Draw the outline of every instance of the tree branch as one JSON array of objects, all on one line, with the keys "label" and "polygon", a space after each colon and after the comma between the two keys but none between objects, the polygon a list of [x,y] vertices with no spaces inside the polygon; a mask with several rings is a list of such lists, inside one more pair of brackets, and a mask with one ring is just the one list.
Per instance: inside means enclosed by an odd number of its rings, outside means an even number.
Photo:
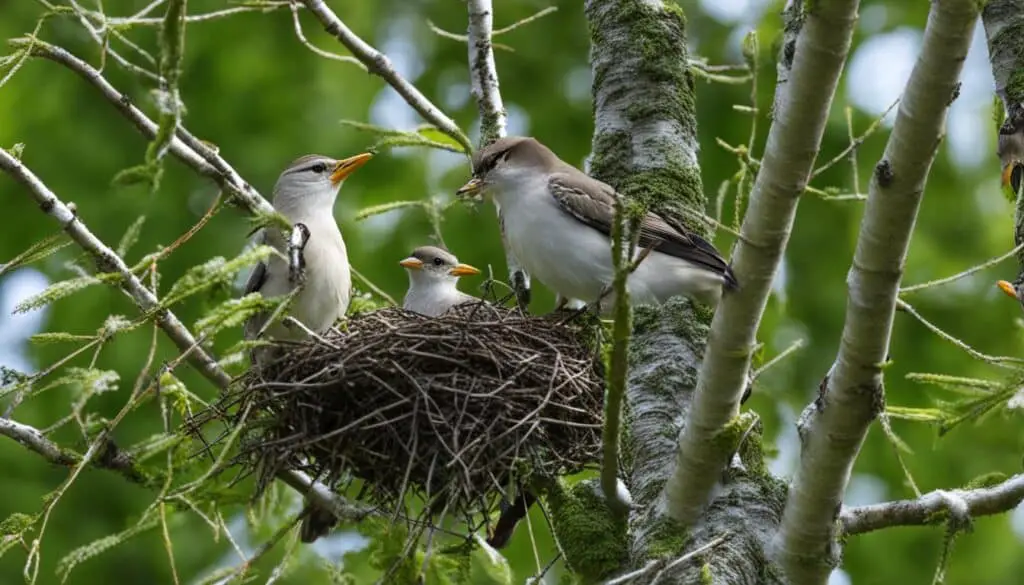
[{"label": "tree branch", "polygon": [[[500,92],[492,41],[493,9],[491,0],[466,0],[469,20],[467,42],[472,94],[476,99],[481,121],[481,148],[506,135],[506,125],[507,117]],[[511,283],[522,306],[529,305],[530,276],[527,271],[521,267],[508,245],[504,227],[499,220],[501,238]],[[497,201],[492,202],[500,219],[500,207]]]},{"label": "tree branch", "polygon": [[[858,0],[821,0],[811,3],[792,0],[786,12],[788,34],[800,29],[794,44],[790,38],[783,46],[774,120],[769,131],[765,153],[755,182],[732,260],[741,288],[723,298],[713,318],[710,339],[698,379],[696,397],[679,442],[676,465],[665,489],[670,516],[691,525],[708,503],[709,495],[733,451],[728,441],[719,440],[728,423],[737,416],[756,341],[756,334],[792,228],[799,198],[814,167],[833,97],[849,50],[857,12]],[[810,8],[809,14],[798,14],[801,6]]]},{"label": "tree branch", "polygon": [[775,550],[792,584],[824,584],[837,558],[823,558],[821,545],[833,542],[837,512],[855,460],[871,422],[884,408],[882,365],[886,358],[904,263],[928,175],[942,136],[947,109],[955,96],[960,72],[969,47],[979,10],[975,0],[933,0],[921,52],[906,87],[884,155],[873,173],[850,275],[846,319],[838,356],[826,383],[826,393],[806,409],[798,424],[803,440],[801,461],[792,483]]},{"label": "tree branch", "polygon": [[317,17],[327,32],[336,38],[360,61],[365,64],[369,72],[380,77],[401,95],[409,105],[429,122],[461,144],[467,153],[472,152],[473,148],[470,141],[453,120],[448,117],[432,103],[414,86],[399,75],[388,58],[352,32],[326,4],[323,0],[302,0],[303,4]]},{"label": "tree branch", "polygon": [[[272,205],[251,186],[210,146],[189,133],[183,126],[179,125],[175,136],[170,142],[169,151],[185,164],[200,174],[213,180],[236,200],[253,213],[274,213]],[[129,96],[114,88],[99,71],[66,50],[38,39],[18,39],[11,42],[16,46],[31,47],[32,55],[44,58],[60,64],[72,70],[94,87],[145,136],[151,139],[156,136],[158,125],[133,104]]]},{"label": "tree branch", "polygon": [[[157,297],[133,274],[120,256],[96,237],[68,206],[63,203],[47,186],[24,165],[5,150],[0,149],[0,168],[26,187],[45,213],[54,219],[76,244],[93,257],[100,272],[117,273],[119,277],[117,284],[135,303],[143,313],[153,313],[156,323],[182,352],[188,355],[188,359],[201,374],[222,390],[228,388],[231,378],[205,349],[201,347],[185,326],[170,310],[160,307]],[[288,470],[281,472],[278,477],[310,498],[315,503],[336,512],[341,517],[350,518],[353,507],[320,483],[314,482],[302,472]],[[35,442],[37,446],[49,452],[45,445]],[[34,451],[41,452],[29,444]]]},{"label": "tree branch", "polygon": [[1024,474],[1018,474],[994,486],[969,490],[934,491],[914,500],[904,500],[844,509],[840,517],[843,533],[849,535],[860,534],[890,527],[929,525],[943,519],[942,512],[949,512],[950,501],[961,501],[966,505],[969,516],[993,515],[1010,511],[1024,501]]},{"label": "tree branch", "polygon": [[[678,558],[728,533],[732,536],[704,558],[706,564],[691,562],[666,568],[660,583],[779,583],[759,553],[777,523],[784,493],[765,472],[757,449],[746,468],[733,467],[716,506],[703,517],[700,525],[688,530],[667,516],[661,499],[666,478],[675,456],[678,431],[693,400],[693,390],[707,337],[709,314],[696,309],[688,299],[676,298],[661,307],[636,307],[629,342],[625,413],[629,420],[622,438],[622,473],[634,503],[628,514],[628,558],[631,569],[639,569],[652,560]],[[588,0],[584,9],[590,27],[595,130],[588,173],[613,186],[625,199],[686,220],[692,230],[706,236],[708,225],[692,218],[706,206],[699,168],[694,78],[688,60],[685,16],[675,3],[649,0]],[[629,567],[621,566],[619,575],[628,573]]]},{"label": "tree branch", "polygon": [[[1024,76],[1024,48],[1019,41],[1024,32],[1024,0],[989,0],[984,6],[982,16],[996,92],[1003,102],[1006,119],[999,131],[997,152],[1000,156],[1005,178],[1009,179],[1014,171],[1020,173],[1020,166],[1024,164]],[[1024,197],[1015,191],[1016,202],[1014,239],[1017,245],[1024,244]],[[1017,257],[1020,267],[1016,284],[1024,283],[1024,251],[1018,251]]]},{"label": "tree branch", "polygon": [[468,44],[471,91],[477,102],[481,117],[481,145],[485,146],[506,134],[506,114],[499,89],[499,82],[492,45],[493,10],[491,0],[467,0],[468,20]]}]

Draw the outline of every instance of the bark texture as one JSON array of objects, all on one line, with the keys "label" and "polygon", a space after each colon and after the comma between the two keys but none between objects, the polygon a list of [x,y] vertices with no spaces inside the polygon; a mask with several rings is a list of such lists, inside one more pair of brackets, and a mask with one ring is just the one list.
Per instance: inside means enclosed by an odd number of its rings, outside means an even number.
[{"label": "bark texture", "polygon": [[[999,131],[998,151],[1005,167],[1008,162],[1024,164],[1024,0],[989,0],[984,6],[982,17],[997,95],[1002,99],[1006,116],[1005,121]],[[1017,193],[1014,238],[1017,245],[1024,243],[1024,198]],[[1024,249],[1017,254],[1020,271],[1015,283],[1024,283]]]},{"label": "bark texture", "polygon": [[756,334],[791,232],[799,199],[809,179],[820,146],[833,97],[848,54],[857,13],[858,0],[819,0],[792,3],[785,12],[787,20],[780,70],[784,82],[777,90],[773,122],[769,131],[765,152],[752,192],[732,261],[741,288],[723,297],[714,317],[706,359],[702,363],[696,397],[680,440],[675,469],[665,490],[671,516],[689,526],[699,518],[732,451],[740,404],[756,342]]},{"label": "bark texture", "polygon": [[[686,531],[666,515],[661,493],[674,457],[677,436],[691,402],[708,333],[709,313],[680,298],[659,309],[638,308],[635,315],[627,387],[627,430],[623,438],[623,470],[634,504],[628,522],[627,561],[613,573],[643,572],[630,582],[646,583],[660,573],[659,582],[738,584],[780,582],[765,560],[764,547],[778,522],[785,493],[782,485],[764,471],[759,435],[755,424],[733,466],[725,473],[722,490],[699,527]],[[591,31],[595,130],[589,173],[612,185],[628,198],[668,214],[682,206],[703,211],[705,203],[697,159],[695,92],[687,62],[685,18],[676,4],[650,0],[590,0],[584,5]],[[671,562],[725,535],[725,541],[683,562]],[[704,233],[704,225],[691,221],[690,228]]]},{"label": "bark texture", "polygon": [[958,78],[970,44],[979,10],[975,0],[934,0],[931,7],[921,52],[901,99],[896,121],[883,156],[873,174],[850,275],[846,315],[838,356],[827,379],[825,393],[806,409],[799,423],[803,445],[800,463],[792,483],[776,549],[790,582],[796,585],[823,585],[839,559],[836,520],[850,473],[872,420],[884,409],[883,364],[886,360],[901,277],[928,175],[944,130],[946,113],[958,89]]}]

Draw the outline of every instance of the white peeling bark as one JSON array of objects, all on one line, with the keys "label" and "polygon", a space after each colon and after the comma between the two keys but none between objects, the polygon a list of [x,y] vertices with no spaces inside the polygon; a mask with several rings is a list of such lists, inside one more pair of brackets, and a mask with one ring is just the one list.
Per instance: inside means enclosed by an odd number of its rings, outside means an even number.
[{"label": "white peeling bark", "polygon": [[[766,147],[732,260],[741,289],[722,298],[714,317],[707,352],[701,368],[696,397],[680,439],[676,464],[665,490],[670,516],[685,524],[692,524],[700,515],[731,454],[731,443],[719,439],[727,424],[737,416],[760,323],[771,288],[791,232],[798,203],[814,165],[837,84],[849,51],[858,5],[858,0],[820,0],[792,3],[786,18],[799,20],[798,6],[810,6],[810,12],[803,15],[803,24],[791,51],[788,38],[784,46],[783,64],[791,55],[793,64],[785,84],[781,85]],[[789,21],[786,26],[790,32],[797,24]]]},{"label": "white peeling bark", "polygon": [[928,174],[943,132],[946,113],[956,94],[960,72],[968,50],[978,13],[976,0],[933,0],[921,52],[906,87],[883,158],[875,167],[853,262],[848,279],[849,295],[840,349],[823,396],[807,408],[800,422],[803,447],[799,466],[791,486],[775,552],[793,585],[817,585],[825,582],[839,553],[823,554],[834,541],[841,501],[855,460],[871,422],[884,407],[882,366],[886,359],[901,276]]}]

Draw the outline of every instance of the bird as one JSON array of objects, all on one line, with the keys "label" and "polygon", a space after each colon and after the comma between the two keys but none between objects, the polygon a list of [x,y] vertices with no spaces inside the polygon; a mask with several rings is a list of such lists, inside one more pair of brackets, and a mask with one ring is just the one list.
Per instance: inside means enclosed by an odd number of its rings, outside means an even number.
[{"label": "bird", "polygon": [[[303,339],[310,332],[317,334],[324,332],[346,313],[351,295],[351,277],[346,245],[333,215],[333,208],[339,191],[346,178],[372,158],[371,153],[364,153],[340,160],[315,154],[298,157],[280,175],[274,187],[272,203],[275,209],[297,228],[302,227],[301,240],[302,288],[291,303],[288,314],[303,326],[291,327],[281,322],[271,323],[264,335],[273,339]],[[282,296],[292,291],[296,281],[286,234],[276,227],[266,227],[255,237],[258,243],[272,246],[280,252],[255,266],[245,285],[244,295],[258,292],[265,297]],[[300,532],[301,541],[309,543],[328,533],[338,520],[330,511],[311,505],[310,512],[304,516]],[[242,326],[245,339],[255,339],[271,315],[268,310],[252,315]],[[251,354],[255,364],[265,363],[277,357],[278,352],[270,348],[258,348]]]},{"label": "bird", "polygon": [[403,308],[429,317],[438,317],[457,305],[478,301],[477,297],[461,292],[456,288],[459,277],[479,274],[480,270],[468,264],[459,263],[458,258],[446,250],[433,246],[421,246],[412,251],[411,255],[399,262],[409,275],[409,287],[403,301]]},{"label": "bird", "polygon": [[[620,196],[610,185],[593,178],[563,161],[547,147],[532,137],[511,136],[500,139],[477,151],[472,157],[473,177],[456,192],[460,198],[489,194],[499,206],[499,217],[511,252],[528,272],[550,288],[562,299],[597,303],[602,313],[607,314],[614,304],[614,294],[607,291],[615,277],[610,236],[614,220],[616,198]],[[740,287],[731,267],[712,244],[673,220],[653,212],[648,212],[641,218],[637,257],[650,250],[627,280],[627,290],[633,305],[659,305],[676,295],[683,295],[712,307],[716,307],[724,290],[734,290]]]}]

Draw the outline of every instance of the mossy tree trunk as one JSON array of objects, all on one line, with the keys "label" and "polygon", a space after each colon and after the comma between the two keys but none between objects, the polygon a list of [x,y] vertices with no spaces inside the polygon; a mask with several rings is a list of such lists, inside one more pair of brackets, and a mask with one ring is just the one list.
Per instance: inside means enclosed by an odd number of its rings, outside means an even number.
[{"label": "mossy tree trunk", "polygon": [[[647,582],[667,566],[662,582],[731,584],[782,582],[762,552],[777,527],[785,497],[784,485],[765,472],[757,429],[748,437],[740,456],[724,473],[722,490],[698,526],[686,531],[667,516],[659,500],[675,458],[677,439],[692,399],[708,333],[711,313],[682,299],[659,309],[637,308],[631,345],[627,398],[628,429],[623,438],[623,474],[633,499],[626,540],[609,539],[626,543],[625,563],[613,572],[617,574],[639,570],[661,560],[636,582]],[[623,194],[666,214],[682,206],[703,212],[706,203],[699,170],[694,81],[688,67],[685,15],[674,3],[646,0],[590,0],[584,5],[591,32],[595,131],[588,173],[616,187]],[[675,565],[671,562],[714,541],[715,547]],[[677,213],[694,230],[707,236],[706,226]],[[572,565],[571,544],[566,552]]]}]

